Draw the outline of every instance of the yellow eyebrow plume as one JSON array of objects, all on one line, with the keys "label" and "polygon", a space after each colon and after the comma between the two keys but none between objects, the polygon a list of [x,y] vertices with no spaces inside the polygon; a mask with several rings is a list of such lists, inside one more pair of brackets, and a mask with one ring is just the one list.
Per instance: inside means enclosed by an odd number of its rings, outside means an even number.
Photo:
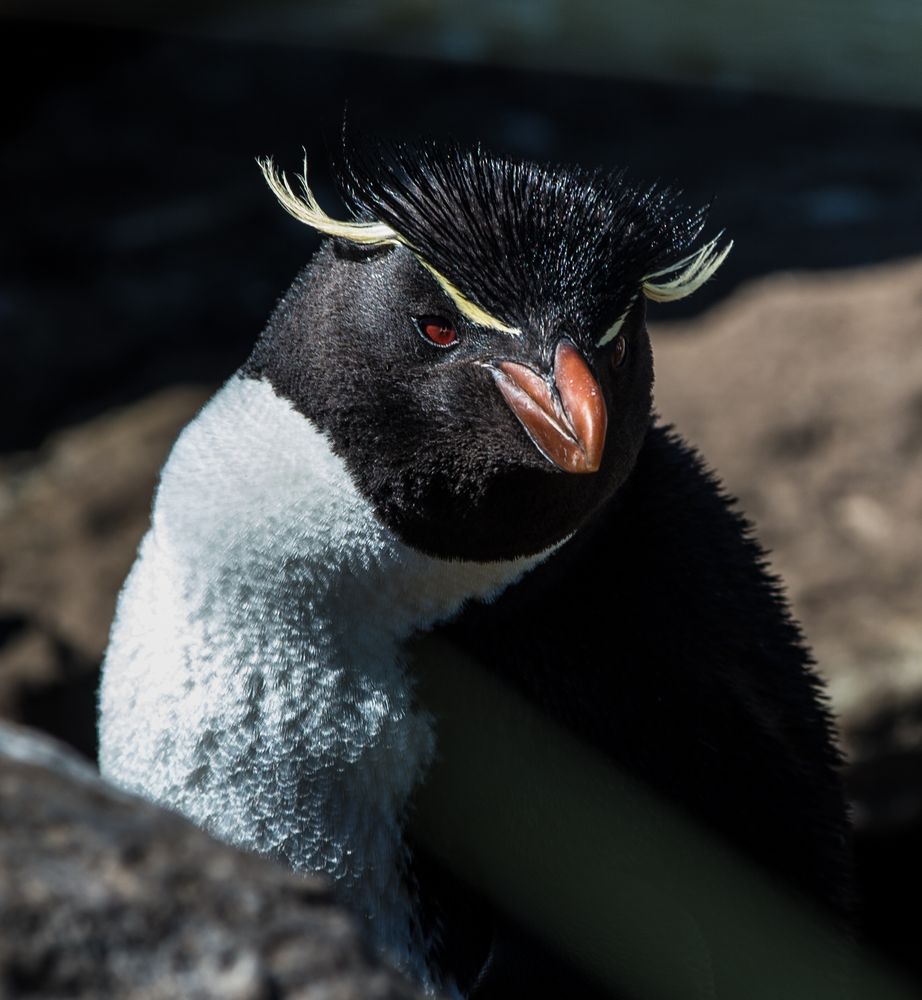
[{"label": "yellow eyebrow plume", "polygon": [[435,279],[454,303],[460,312],[476,324],[510,334],[521,334],[520,330],[504,324],[463,295],[461,291],[415,251],[413,251],[418,261]]},{"label": "yellow eyebrow plume", "polygon": [[[642,280],[642,288],[647,298],[655,301],[664,302],[673,301],[686,297],[699,289],[719,268],[729,253],[733,245],[732,239],[724,248],[717,249],[717,244],[723,234],[722,232],[698,250],[667,267],[645,276]],[[669,280],[656,282],[650,279],[665,278],[671,275]]]},{"label": "yellow eyebrow plume", "polygon": [[520,334],[519,330],[509,326],[487,312],[464,295],[458,288],[421,256],[408,240],[384,222],[355,222],[336,220],[323,211],[310,188],[307,179],[307,160],[305,156],[303,172],[299,178],[303,192],[302,196],[295,194],[284,172],[277,170],[272,158],[258,159],[257,163],[270,189],[286,212],[299,221],[326,235],[340,238],[364,245],[402,245],[412,252],[421,265],[431,274],[461,313],[477,325],[512,334]]}]

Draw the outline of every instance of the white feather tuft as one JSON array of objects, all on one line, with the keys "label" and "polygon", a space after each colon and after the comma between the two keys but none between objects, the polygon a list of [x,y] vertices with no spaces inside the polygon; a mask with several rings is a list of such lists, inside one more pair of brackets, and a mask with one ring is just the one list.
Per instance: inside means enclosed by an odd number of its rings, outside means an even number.
[{"label": "white feather tuft", "polygon": [[[648,299],[661,302],[674,301],[689,296],[699,289],[714,274],[724,261],[733,246],[733,240],[720,249],[717,245],[723,232],[696,251],[665,268],[645,276],[642,283],[644,293]],[[658,281],[651,280],[658,278],[668,278],[668,280]]]},{"label": "white feather tuft", "polygon": [[268,185],[284,209],[297,220],[326,235],[343,238],[355,242],[368,245],[407,244],[392,228],[381,222],[349,222],[334,219],[322,210],[310,188],[307,179],[307,161],[305,156],[303,173],[299,177],[303,191],[303,197],[295,195],[283,170],[278,172],[271,157],[256,160]]},{"label": "white feather tuft", "polygon": [[307,160],[305,156],[303,171],[299,178],[303,192],[302,198],[295,194],[284,172],[277,170],[270,157],[256,160],[267,183],[281,205],[292,217],[323,234],[366,245],[402,245],[411,251],[423,267],[433,276],[461,313],[477,325],[512,334],[520,334],[520,330],[503,323],[467,297],[450,281],[421,256],[405,237],[384,222],[352,222],[336,220],[323,211],[310,188],[307,179]]}]

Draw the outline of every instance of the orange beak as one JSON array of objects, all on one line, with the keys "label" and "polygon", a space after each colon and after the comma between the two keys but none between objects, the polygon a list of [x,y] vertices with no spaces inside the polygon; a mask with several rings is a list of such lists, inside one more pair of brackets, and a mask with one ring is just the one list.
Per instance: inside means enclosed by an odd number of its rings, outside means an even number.
[{"label": "orange beak", "polygon": [[556,348],[553,373],[549,378],[542,377],[525,365],[508,361],[500,362],[493,372],[496,383],[506,402],[540,452],[563,471],[574,473],[591,473],[597,471],[601,463],[607,425],[607,412],[601,389],[585,360],[577,349],[567,341],[561,341]]}]

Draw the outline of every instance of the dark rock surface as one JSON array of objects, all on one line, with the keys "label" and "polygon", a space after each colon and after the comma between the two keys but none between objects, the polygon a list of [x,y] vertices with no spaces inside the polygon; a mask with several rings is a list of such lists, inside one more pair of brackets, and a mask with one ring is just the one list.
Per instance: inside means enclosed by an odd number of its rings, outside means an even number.
[{"label": "dark rock surface", "polygon": [[0,725],[0,997],[136,998],[140,1000],[309,1000],[406,1000],[421,996],[407,981],[372,957],[352,918],[333,902],[324,882],[295,875],[273,864],[218,843],[177,816],[109,788],[75,753],[25,729]]}]

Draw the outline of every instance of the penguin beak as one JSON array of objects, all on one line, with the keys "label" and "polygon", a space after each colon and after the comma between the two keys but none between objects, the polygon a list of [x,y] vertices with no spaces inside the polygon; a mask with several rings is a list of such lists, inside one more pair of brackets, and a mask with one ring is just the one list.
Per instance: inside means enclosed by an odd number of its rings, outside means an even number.
[{"label": "penguin beak", "polygon": [[490,367],[500,393],[539,451],[561,470],[573,473],[592,473],[599,469],[604,447],[607,423],[607,412],[601,389],[581,353],[568,340],[561,340],[556,347],[553,373],[543,376],[523,364],[505,361]]}]

